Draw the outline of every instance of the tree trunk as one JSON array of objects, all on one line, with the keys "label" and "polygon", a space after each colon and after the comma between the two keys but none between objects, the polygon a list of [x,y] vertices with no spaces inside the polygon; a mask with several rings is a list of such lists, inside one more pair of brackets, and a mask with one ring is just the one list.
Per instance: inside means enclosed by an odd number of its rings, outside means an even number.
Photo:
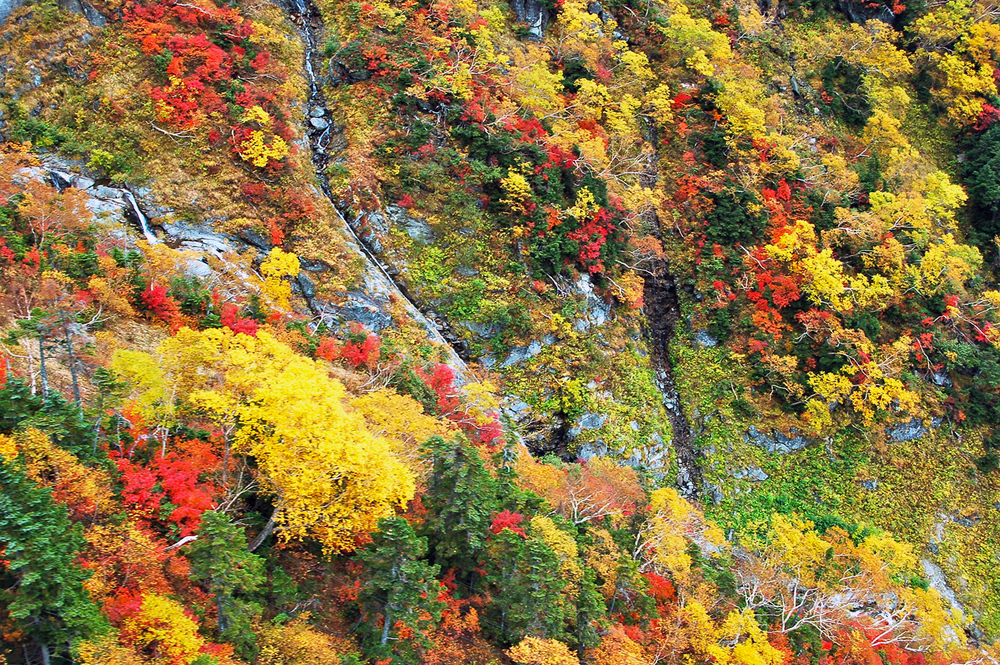
[{"label": "tree trunk", "polygon": [[39,343],[40,365],[40,375],[42,387],[42,393],[43,397],[48,397],[48,384],[46,366],[44,340],[39,330]]},{"label": "tree trunk", "polygon": [[76,358],[72,343],[68,318],[65,314],[63,315],[65,336],[64,341],[66,347],[71,375],[74,396],[77,406],[81,406],[81,397],[78,379],[76,363]]},{"label": "tree trunk", "polygon": [[217,608],[217,628],[220,635],[226,630],[227,626],[222,600],[217,596],[217,600],[216,604]]},{"label": "tree trunk", "polygon": [[391,625],[391,613],[388,606],[385,609],[382,633],[380,643],[381,645],[385,645],[388,640],[389,632]]},{"label": "tree trunk", "polygon": [[277,506],[272,513],[268,521],[263,529],[260,533],[250,544],[248,548],[248,552],[254,552],[273,531],[275,526],[275,520],[278,509]]}]

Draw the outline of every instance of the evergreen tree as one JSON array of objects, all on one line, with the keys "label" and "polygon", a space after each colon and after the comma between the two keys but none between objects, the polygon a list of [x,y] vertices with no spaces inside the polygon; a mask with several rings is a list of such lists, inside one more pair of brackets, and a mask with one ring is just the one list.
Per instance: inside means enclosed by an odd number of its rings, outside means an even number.
[{"label": "evergreen tree", "polygon": [[251,620],[261,612],[261,606],[254,600],[265,579],[264,561],[261,557],[247,551],[247,540],[243,530],[231,522],[225,514],[213,511],[203,514],[196,541],[189,547],[188,556],[191,565],[192,579],[203,584],[207,591],[214,596],[217,614],[217,629],[220,637],[234,645],[241,656],[251,660],[255,652],[256,637],[251,628]]},{"label": "evergreen tree", "polygon": [[0,566],[0,607],[16,622],[27,637],[34,641],[43,661],[47,663],[51,654],[65,653],[73,640],[99,632],[106,627],[105,621],[82,584],[90,575],[76,564],[78,552],[84,542],[79,528],[69,522],[67,509],[61,505],[53,503],[50,490],[37,486],[27,478],[14,462],[0,458],[0,549],[6,562]]},{"label": "evergreen tree", "polygon": [[440,583],[436,580],[440,567],[426,563],[427,543],[425,538],[418,537],[409,523],[402,517],[379,519],[379,530],[372,534],[372,541],[357,554],[356,561],[363,566],[366,572],[358,597],[362,615],[360,631],[367,656],[376,660],[390,659],[394,663],[419,663],[420,650],[431,645],[427,635],[440,619],[445,603],[439,600]]},{"label": "evergreen tree", "polygon": [[496,642],[510,647],[526,635],[544,638],[566,640],[567,605],[563,593],[567,584],[560,570],[560,562],[554,551],[540,539],[527,537],[508,528],[495,536],[485,565],[487,569],[487,582],[492,586],[492,599],[486,610],[487,621],[484,629]]},{"label": "evergreen tree", "polygon": [[1000,233],[1000,123],[993,123],[987,130],[973,138],[967,154],[964,171],[973,214],[973,224],[977,233],[979,246],[991,253],[996,250],[992,238]]},{"label": "evergreen tree", "polygon": [[46,398],[39,394],[32,395],[29,386],[21,379],[9,379],[0,392],[0,433],[9,433],[13,431],[32,427],[45,431],[60,447],[77,456],[81,462],[88,464],[107,464],[107,456],[96,447],[96,434],[93,422],[87,422],[81,409],[76,405],[68,402],[54,390]]},{"label": "evergreen tree", "polygon": [[582,578],[578,586],[575,600],[576,606],[573,635],[576,645],[578,658],[582,658],[585,649],[597,646],[602,640],[594,623],[604,618],[607,610],[604,600],[598,591],[596,581],[596,572],[589,568],[584,568]]},{"label": "evergreen tree", "polygon": [[485,547],[492,517],[498,510],[497,483],[485,466],[476,449],[468,443],[456,441],[446,441],[440,437],[433,437],[425,445],[425,458],[431,462],[431,472],[422,502],[429,513],[420,532],[428,538],[432,560],[443,569],[455,569],[457,576],[471,586],[474,568]]}]

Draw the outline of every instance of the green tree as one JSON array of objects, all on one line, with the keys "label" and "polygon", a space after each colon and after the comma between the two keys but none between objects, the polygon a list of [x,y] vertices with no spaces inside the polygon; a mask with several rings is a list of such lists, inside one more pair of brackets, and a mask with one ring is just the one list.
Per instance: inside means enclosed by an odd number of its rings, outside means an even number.
[{"label": "green tree", "polygon": [[35,642],[43,660],[47,665],[51,654],[66,653],[73,640],[99,633],[107,627],[104,619],[82,584],[91,575],[76,564],[77,553],[84,541],[79,528],[71,524],[66,507],[53,503],[50,490],[38,486],[26,478],[16,462],[0,458],[0,547],[7,565],[0,567],[0,607],[16,621],[27,637]]},{"label": "green tree", "polygon": [[728,246],[738,243],[750,245],[761,238],[766,226],[766,219],[750,210],[758,202],[756,196],[750,191],[739,189],[735,184],[731,184],[718,193],[707,193],[706,195],[714,204],[714,209],[706,217],[707,224],[706,239],[710,242]]},{"label": "green tree", "polygon": [[93,422],[88,422],[78,405],[69,403],[54,390],[47,396],[32,394],[28,385],[20,379],[9,379],[0,392],[0,433],[9,433],[13,431],[32,427],[45,431],[60,447],[77,456],[81,462],[88,464],[101,464],[107,462],[107,456],[97,448],[97,433]]},{"label": "green tree", "polygon": [[487,581],[492,588],[491,601],[486,609],[485,631],[502,646],[511,646],[527,635],[566,641],[566,621],[570,610],[563,592],[569,584],[562,573],[559,558],[553,550],[539,538],[526,537],[508,528],[503,530],[494,537],[484,565],[487,570]]},{"label": "green tree", "polygon": [[436,579],[440,567],[426,563],[427,543],[425,538],[418,537],[409,523],[401,517],[379,519],[379,530],[372,534],[372,541],[361,550],[354,559],[364,567],[366,573],[358,597],[362,615],[360,632],[367,655],[373,659],[392,659],[392,663],[419,663],[420,650],[431,645],[427,634],[440,619],[445,603],[439,600],[440,584]]},{"label": "green tree", "polygon": [[477,560],[485,548],[493,515],[498,511],[498,486],[475,448],[467,443],[459,441],[447,441],[436,435],[424,445],[424,455],[431,465],[431,472],[422,501],[428,513],[420,534],[427,536],[430,545],[431,559],[443,569],[455,569],[457,575],[471,586]]},{"label": "green tree", "polygon": [[964,170],[971,206],[973,210],[973,224],[977,232],[979,245],[990,254],[994,253],[993,238],[1000,233],[1000,123],[993,123],[986,131],[973,138],[968,152]]},{"label": "green tree", "polygon": [[202,583],[208,592],[214,596],[217,614],[217,629],[220,637],[234,645],[241,656],[252,660],[256,650],[256,637],[251,627],[251,620],[260,614],[262,607],[254,600],[265,580],[264,559],[247,551],[247,540],[243,530],[231,522],[225,514],[212,511],[203,514],[196,541],[192,543],[188,551],[193,580]]},{"label": "green tree", "polygon": [[582,578],[575,593],[575,611],[573,636],[576,643],[577,656],[582,659],[584,650],[599,645],[601,640],[595,622],[603,619],[607,611],[604,600],[597,589],[596,578],[596,571],[584,567]]}]

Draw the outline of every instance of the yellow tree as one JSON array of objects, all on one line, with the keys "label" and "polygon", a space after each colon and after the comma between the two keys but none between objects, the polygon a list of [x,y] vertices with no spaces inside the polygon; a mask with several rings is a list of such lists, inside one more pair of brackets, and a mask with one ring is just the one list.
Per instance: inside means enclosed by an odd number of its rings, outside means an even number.
[{"label": "yellow tree", "polygon": [[900,543],[886,534],[873,534],[858,544],[844,531],[833,527],[821,536],[807,519],[776,514],[772,516],[770,530],[763,540],[745,539],[748,550],[739,552],[734,570],[747,611],[762,609],[777,617],[775,629],[788,632],[810,626],[831,639],[847,621],[856,621],[869,628],[873,646],[895,642],[912,649],[941,649],[960,641],[963,617],[949,608],[936,591],[910,587],[909,581],[920,572],[911,545]]},{"label": "yellow tree", "polygon": [[566,644],[553,639],[546,639],[528,636],[506,652],[513,662],[523,665],[579,665],[579,660],[570,650]]},{"label": "yellow tree", "polygon": [[295,253],[285,252],[279,247],[274,247],[262,262],[260,268],[261,273],[264,279],[262,290],[265,295],[273,306],[282,310],[286,310],[290,308],[291,285],[285,278],[298,276],[300,268],[300,263]]},{"label": "yellow tree", "polygon": [[692,560],[688,552],[689,541],[697,543],[702,550],[711,555],[718,555],[725,543],[724,535],[718,526],[706,519],[702,512],[672,488],[661,488],[653,492],[650,496],[648,521],[637,538],[637,547],[634,556],[643,560],[643,568],[667,575],[682,583],[690,572]]},{"label": "yellow tree", "polygon": [[390,441],[371,433],[361,413],[349,411],[345,406],[346,391],[341,382],[331,379],[321,363],[302,356],[264,331],[253,337],[222,329],[195,331],[184,329],[161,345],[155,360],[164,373],[164,380],[186,409],[196,409],[222,425],[231,426],[233,452],[252,456],[258,464],[262,489],[275,498],[275,511],[266,527],[250,547],[256,548],[274,528],[283,539],[310,537],[319,541],[327,551],[353,550],[356,536],[373,531],[378,520],[404,506],[414,495],[414,478],[394,453]]}]

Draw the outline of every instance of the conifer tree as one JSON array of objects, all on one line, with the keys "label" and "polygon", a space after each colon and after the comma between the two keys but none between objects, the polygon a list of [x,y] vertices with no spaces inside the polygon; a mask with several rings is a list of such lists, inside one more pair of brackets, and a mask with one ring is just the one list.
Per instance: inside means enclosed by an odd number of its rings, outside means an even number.
[{"label": "conifer tree", "polygon": [[436,435],[425,444],[425,457],[431,462],[431,472],[422,502],[429,513],[420,532],[428,538],[433,560],[445,570],[454,568],[459,576],[471,585],[474,566],[485,547],[493,514],[498,510],[497,483],[485,466],[476,449],[466,442],[448,441]]},{"label": "conifer tree", "polygon": [[428,634],[440,619],[445,603],[439,600],[440,583],[436,580],[440,568],[426,562],[427,542],[425,538],[418,537],[409,523],[401,517],[379,519],[379,531],[372,533],[372,542],[358,553],[356,560],[367,571],[358,596],[362,614],[362,622],[360,630],[365,648],[372,659],[389,659],[394,663],[417,663],[422,649],[431,646]]},{"label": "conifer tree", "polygon": [[225,514],[214,511],[204,512],[198,532],[198,539],[189,547],[188,556],[191,563],[192,579],[202,583],[215,599],[217,632],[224,640],[235,645],[242,655],[249,658],[254,655],[256,638],[250,625],[253,618],[260,614],[261,606],[253,599],[265,580],[264,559],[247,551],[247,540],[243,530],[231,522]]},{"label": "conifer tree", "polygon": [[18,625],[27,637],[35,642],[43,662],[47,665],[52,654],[66,652],[74,639],[100,632],[106,625],[82,584],[90,575],[76,564],[76,559],[83,540],[78,528],[71,526],[65,506],[52,503],[50,491],[29,481],[13,460],[5,460],[0,456],[0,547],[5,561],[0,567],[0,606]]}]

